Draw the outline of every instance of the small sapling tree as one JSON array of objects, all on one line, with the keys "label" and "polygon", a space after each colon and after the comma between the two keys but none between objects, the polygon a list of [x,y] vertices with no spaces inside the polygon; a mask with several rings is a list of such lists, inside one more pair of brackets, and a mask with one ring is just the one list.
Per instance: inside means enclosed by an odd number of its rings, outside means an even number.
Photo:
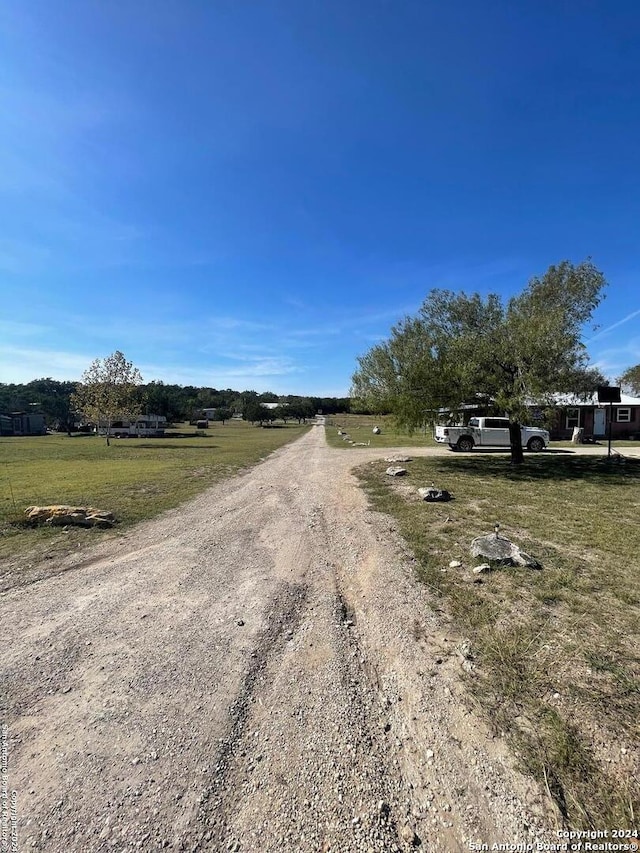
[{"label": "small sapling tree", "polygon": [[144,403],[140,387],[143,381],[139,370],[119,350],[103,359],[95,359],[84,374],[72,397],[72,405],[75,410],[83,413],[86,418],[95,423],[98,431],[104,425],[106,429],[106,442],[109,446],[109,432],[114,421],[120,419],[131,420],[141,413]]}]

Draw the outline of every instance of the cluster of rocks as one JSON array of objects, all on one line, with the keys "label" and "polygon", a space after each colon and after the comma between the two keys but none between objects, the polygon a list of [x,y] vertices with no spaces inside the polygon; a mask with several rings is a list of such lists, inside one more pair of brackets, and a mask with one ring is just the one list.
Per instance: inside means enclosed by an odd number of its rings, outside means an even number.
[{"label": "cluster of rocks", "polygon": [[[434,483],[429,487],[421,487],[417,489],[419,495],[425,502],[445,502],[451,500],[452,496],[447,490],[436,488]],[[409,462],[413,459],[408,456],[401,456],[397,455],[384,458],[387,463],[395,463],[386,469],[386,474],[390,476],[397,477],[403,476],[407,474],[407,469],[396,463]]]},{"label": "cluster of rocks", "polygon": [[[540,569],[541,565],[536,559],[523,551],[511,541],[499,533],[499,523],[492,533],[474,538],[471,544],[471,555],[476,558],[484,558],[485,561],[473,567],[473,573],[477,575],[491,571],[493,566],[508,565]],[[418,495],[426,502],[446,502],[452,500],[452,495],[445,489],[437,488],[433,482],[430,487],[421,487],[417,489]],[[408,473],[407,469],[396,463],[413,461],[411,457],[396,455],[384,458],[386,463],[393,463],[386,470],[386,475],[394,477],[404,476]],[[458,560],[452,560],[449,564],[450,568],[462,567],[462,563]]]},{"label": "cluster of rocks", "polygon": [[344,441],[356,447],[364,447],[370,445],[370,440],[367,442],[355,442],[349,434],[338,428],[338,434],[342,439]]},{"label": "cluster of rocks", "polygon": [[408,456],[394,455],[395,456],[386,457],[384,462],[393,463],[386,469],[386,473],[388,476],[399,477],[407,474],[407,469],[397,463],[404,463],[412,461],[412,458]]},{"label": "cluster of rocks", "polygon": [[[485,562],[479,563],[472,568],[473,575],[479,575],[501,566],[518,566],[536,569],[542,568],[541,564],[534,558],[524,552],[514,543],[505,537],[500,535],[497,528],[493,533],[483,535],[472,540],[470,551],[474,558],[484,558]],[[463,568],[462,560],[454,559],[449,562],[449,568]]]},{"label": "cluster of rocks", "polygon": [[54,526],[60,526],[73,525],[87,527],[101,527],[105,528],[113,526],[116,520],[113,513],[92,507],[81,507],[66,505],[50,505],[48,506],[30,506],[25,509],[25,515],[28,522],[35,524],[44,524]]}]

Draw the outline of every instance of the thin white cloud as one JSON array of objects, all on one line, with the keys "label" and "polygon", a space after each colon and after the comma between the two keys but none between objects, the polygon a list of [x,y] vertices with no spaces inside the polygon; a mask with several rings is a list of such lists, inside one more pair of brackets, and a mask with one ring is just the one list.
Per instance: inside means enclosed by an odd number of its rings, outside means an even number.
[{"label": "thin white cloud", "polygon": [[360,334],[359,338],[366,342],[376,344],[386,340],[387,336],[383,335],[369,334]]},{"label": "thin white cloud", "polygon": [[640,363],[640,337],[634,337],[625,342],[624,346],[616,347],[611,347],[597,351],[593,355],[591,363],[602,371],[609,379],[613,380],[629,367]]},{"label": "thin white cloud", "polygon": [[7,320],[0,320],[0,335],[4,340],[18,338],[25,338],[40,337],[50,333],[51,328],[42,324]]},{"label": "thin white cloud", "polygon": [[590,343],[595,340],[607,334],[613,330],[635,318],[636,317],[640,316],[640,309],[637,309],[620,320],[599,331],[593,336],[586,341],[586,343]]},{"label": "thin white cloud", "polygon": [[201,328],[216,331],[264,331],[271,330],[276,331],[276,326],[270,323],[258,322],[238,317],[221,316],[223,317],[214,317],[204,318],[200,325]]},{"label": "thin white cloud", "polygon": [[[290,358],[254,355],[253,357],[230,358],[236,363],[223,363],[214,360],[209,364],[191,366],[177,363],[161,365],[134,360],[141,372],[145,382],[156,380],[186,385],[247,388],[258,384],[267,385],[269,379],[288,376],[304,372],[303,368]],[[96,356],[79,354],[61,350],[18,347],[2,344],[0,348],[0,383],[25,383],[37,378],[49,376],[60,381],[78,381]]]},{"label": "thin white cloud", "polygon": [[328,321],[303,328],[288,328],[285,340],[289,340],[317,338],[330,338],[346,333],[357,333],[361,335],[371,334],[371,332],[360,332],[360,329],[383,324],[387,333],[390,331],[391,326],[405,318],[407,315],[415,313],[416,307],[402,306],[375,313],[351,313],[347,309],[333,321]]},{"label": "thin white cloud", "polygon": [[[528,260],[517,257],[506,257],[483,263],[462,263],[455,261],[433,264],[426,264],[412,260],[392,262],[381,261],[380,257],[374,256],[361,263],[358,271],[361,279],[366,281],[376,288],[392,289],[406,293],[408,289],[420,294],[420,304],[431,288],[486,292],[490,290],[504,290],[505,281],[518,282],[517,289],[525,285],[531,274]],[[412,306],[409,310],[412,314],[416,309]]]},{"label": "thin white cloud", "polygon": [[[10,340],[19,335],[22,326],[42,329],[45,334],[55,331],[62,334],[71,334],[79,345],[88,340],[98,356],[106,355],[115,349],[126,351],[133,348],[140,351],[161,346],[164,352],[182,350],[187,346],[191,352],[220,357],[245,351],[263,353],[269,349],[269,337],[266,333],[273,332],[279,340],[281,330],[276,326],[240,318],[216,317],[171,322],[132,315],[112,317],[101,317],[66,311],[48,314],[50,325],[48,329],[31,323],[21,324],[6,323],[6,339]],[[164,295],[159,300],[165,317],[174,307],[171,296]],[[281,352],[283,346],[279,346],[274,352]],[[252,334],[257,342],[251,342]]]},{"label": "thin white cloud", "polygon": [[191,385],[197,387],[234,388],[239,391],[250,389],[259,391],[274,390],[280,393],[286,393],[291,377],[302,374],[302,369],[284,359],[279,360],[257,359],[253,362],[237,367],[218,364],[191,366],[176,364],[161,365],[141,364],[140,369],[145,382],[162,381],[167,384]]},{"label": "thin white cloud", "polygon": [[0,382],[7,383],[27,383],[37,378],[50,377],[60,381],[77,381],[88,367],[95,356],[84,355],[60,350],[29,348],[0,344]]},{"label": "thin white cloud", "polygon": [[64,217],[43,218],[40,233],[28,240],[6,237],[0,240],[0,270],[17,275],[30,275],[44,273],[54,267],[58,271],[69,272],[108,267],[130,265],[136,262],[136,255],[145,232],[137,226],[106,217],[96,212],[83,203],[73,203]]}]

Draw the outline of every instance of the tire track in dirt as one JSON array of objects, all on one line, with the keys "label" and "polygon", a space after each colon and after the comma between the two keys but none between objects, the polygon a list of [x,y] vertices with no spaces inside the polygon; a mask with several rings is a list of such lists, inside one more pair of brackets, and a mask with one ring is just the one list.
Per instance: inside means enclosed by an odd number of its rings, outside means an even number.
[{"label": "tire track in dirt", "polygon": [[[19,848],[48,851],[173,850],[330,851],[409,850],[420,837],[424,850],[468,850],[468,840],[528,841],[542,832],[536,789],[514,771],[508,752],[464,706],[456,656],[443,652],[446,627],[431,610],[426,592],[411,579],[411,557],[386,518],[371,513],[348,468],[379,453],[331,451],[318,427],[250,471],[213,488],[187,504],[114,540],[51,568],[54,574],[0,596],[0,614],[7,642],[1,653],[4,694],[0,699],[1,718],[10,726],[9,785],[18,790]],[[416,618],[425,628],[420,643],[411,632]]]}]

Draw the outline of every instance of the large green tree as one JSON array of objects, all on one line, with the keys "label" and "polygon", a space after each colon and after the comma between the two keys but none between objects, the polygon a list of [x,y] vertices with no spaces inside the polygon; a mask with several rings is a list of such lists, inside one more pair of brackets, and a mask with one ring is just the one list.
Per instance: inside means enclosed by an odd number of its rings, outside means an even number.
[{"label": "large green tree", "polygon": [[588,356],[582,341],[582,332],[602,298],[606,283],[603,274],[588,260],[576,265],[566,261],[550,267],[543,276],[533,278],[521,293],[505,301],[497,294],[471,295],[443,290],[432,290],[415,318],[408,318],[392,329],[391,337],[358,360],[359,367],[353,377],[352,394],[371,408],[391,409],[400,425],[413,429],[433,421],[439,408],[458,409],[464,403],[487,398],[510,418],[511,455],[514,465],[523,461],[520,427],[530,405],[551,405],[557,392],[585,393],[604,379],[600,373],[588,365]]},{"label": "large green tree", "polygon": [[630,391],[632,395],[640,396],[640,363],[627,369],[617,380],[620,386],[625,390]]},{"label": "large green tree", "polygon": [[96,359],[84,373],[81,381],[71,399],[75,409],[99,427],[106,426],[106,442],[109,446],[109,431],[113,422],[119,419],[134,419],[142,410],[144,401],[140,389],[142,378],[140,372],[119,350],[104,359]]},{"label": "large green tree", "polygon": [[226,407],[220,407],[214,412],[213,416],[213,420],[222,422],[224,427],[225,422],[231,419],[233,413],[231,409]]},{"label": "large green tree", "polygon": [[257,422],[261,425],[265,422],[269,420],[270,413],[268,409],[255,399],[247,399],[244,404],[243,409],[243,419],[253,424]]}]

